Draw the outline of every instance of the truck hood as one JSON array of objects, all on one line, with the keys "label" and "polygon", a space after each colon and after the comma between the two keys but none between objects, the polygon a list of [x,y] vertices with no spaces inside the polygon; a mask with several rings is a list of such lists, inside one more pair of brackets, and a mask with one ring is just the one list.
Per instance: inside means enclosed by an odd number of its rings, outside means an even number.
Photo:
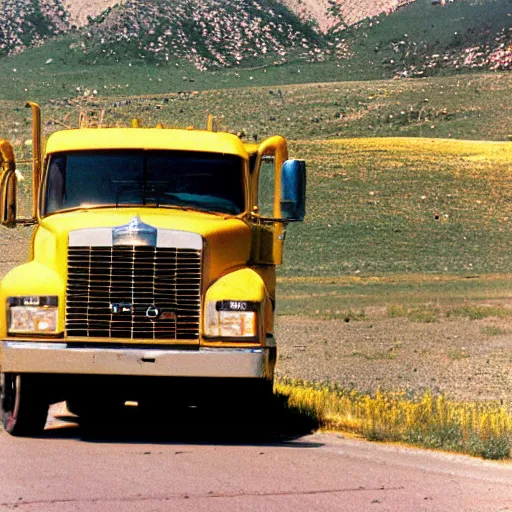
[{"label": "truck hood", "polygon": [[174,230],[198,234],[203,238],[203,248],[204,284],[212,282],[231,268],[235,268],[248,264],[251,251],[251,226],[242,219],[228,215],[216,215],[188,210],[153,208],[132,208],[106,209],[102,208],[69,212],[51,215],[42,220],[34,236],[33,243],[33,256],[35,260],[54,268],[65,276],[67,266],[61,255],[66,255],[70,231],[100,228],[113,228],[128,225],[134,218],[139,217],[141,222],[158,229]]}]

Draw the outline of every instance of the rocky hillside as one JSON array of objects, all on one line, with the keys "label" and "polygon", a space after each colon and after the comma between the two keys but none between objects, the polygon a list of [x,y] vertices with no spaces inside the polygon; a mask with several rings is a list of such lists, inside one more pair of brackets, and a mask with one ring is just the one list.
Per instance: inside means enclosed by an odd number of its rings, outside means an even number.
[{"label": "rocky hillside", "polygon": [[108,9],[122,2],[121,0],[62,0],[62,3],[68,12],[69,18],[74,25],[78,27],[85,26],[90,18],[95,18]]},{"label": "rocky hillside", "polygon": [[274,0],[210,0],[206,1],[192,0],[139,0],[129,1],[106,11],[84,29],[80,43],[80,48],[89,60],[98,62],[107,60],[116,61],[147,60],[169,62],[186,60],[193,63],[200,70],[244,64],[256,65],[263,59],[269,58],[278,63],[287,61],[289,55],[309,61],[323,60],[329,56],[344,51],[344,44],[327,41],[309,25],[302,22],[280,3]]},{"label": "rocky hillside", "polygon": [[[177,4],[177,19],[182,16],[184,2],[180,0],[172,2],[149,0],[0,0],[0,56],[20,52],[28,47],[40,45],[46,39],[66,33],[74,29],[85,27],[93,20],[112,10],[117,13],[113,16],[128,18],[142,12],[163,14],[163,18],[158,24],[167,23],[172,17],[172,5]],[[415,0],[366,0],[362,2],[351,0],[277,0],[268,2],[260,0],[256,2],[228,0],[221,2],[202,1],[196,0],[193,10],[195,13],[204,12],[210,13],[219,6],[217,17],[222,16],[224,12],[234,11],[238,17],[249,17],[256,11],[257,16],[272,23],[279,23],[283,22],[282,16],[272,19],[276,11],[282,12],[283,5],[296,17],[324,33],[341,22],[350,25],[367,17],[375,16],[383,12],[391,12],[397,8]],[[146,25],[155,21],[151,19],[145,19]],[[137,20],[138,25],[143,20]]]},{"label": "rocky hillside", "polygon": [[0,0],[0,56],[20,52],[28,47],[41,45],[46,39],[66,33],[70,30],[69,14],[62,4],[60,0]]},{"label": "rocky hillside", "polygon": [[[338,10],[346,23],[350,25],[368,17],[372,17],[384,12],[389,12],[416,0],[367,0],[363,1],[345,0],[279,0],[301,19],[314,21],[322,31],[326,31],[340,20],[335,14]],[[77,26],[87,25],[88,18],[95,18],[107,9],[124,2],[127,0],[61,0],[66,9],[71,23]]]},{"label": "rocky hillside", "polygon": [[109,0],[0,0],[0,56],[18,53],[29,47],[37,46],[50,37],[71,33],[79,39],[78,46],[91,62],[108,59],[189,60],[199,69],[240,64],[271,56],[279,61],[284,60],[290,52],[308,60],[322,60],[339,50],[344,52],[344,45],[326,42],[315,26],[302,20],[278,0],[125,0],[118,2]]},{"label": "rocky hillside", "polygon": [[325,33],[341,22],[348,27],[366,18],[371,18],[384,13],[390,14],[398,9],[416,1],[417,0],[368,0],[364,1],[344,0],[281,0],[287,7],[304,20],[313,20],[318,26],[321,31]]},{"label": "rocky hillside", "polygon": [[367,56],[371,54],[371,60],[375,66],[380,66],[392,72],[395,77],[420,77],[438,74],[464,72],[475,70],[512,70],[512,0],[421,0],[395,12],[391,15],[361,22],[344,32],[353,49],[364,47]]},{"label": "rocky hillside", "polygon": [[446,72],[450,73],[477,69],[512,69],[512,0],[296,0],[0,0],[0,57],[22,52],[26,48],[38,46],[54,36],[68,35],[54,53],[65,63],[72,50],[76,64],[151,62],[179,66],[185,62],[200,70],[211,70],[233,66],[249,67],[298,61],[313,62],[344,58],[351,70],[370,68],[376,77],[417,77]]}]

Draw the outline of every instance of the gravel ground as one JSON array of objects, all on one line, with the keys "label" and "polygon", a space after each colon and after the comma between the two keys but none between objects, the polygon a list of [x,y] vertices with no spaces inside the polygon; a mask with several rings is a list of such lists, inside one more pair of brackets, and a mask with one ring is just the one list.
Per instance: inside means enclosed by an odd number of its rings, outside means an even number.
[{"label": "gravel ground", "polygon": [[33,231],[33,227],[18,227],[15,229],[10,229],[0,226],[0,280],[12,267],[28,261],[30,249],[30,238]]},{"label": "gravel ground", "polygon": [[368,321],[319,320],[311,318],[292,316],[279,317],[277,332],[279,346],[278,375],[314,381],[334,381],[349,389],[354,388],[360,391],[373,391],[379,388],[389,390],[402,390],[421,393],[428,389],[443,393],[451,398],[463,400],[501,400],[512,403],[512,336],[507,330],[507,320],[489,319],[481,320],[443,319],[435,323],[413,323],[405,318],[388,318],[385,311],[372,311]]}]

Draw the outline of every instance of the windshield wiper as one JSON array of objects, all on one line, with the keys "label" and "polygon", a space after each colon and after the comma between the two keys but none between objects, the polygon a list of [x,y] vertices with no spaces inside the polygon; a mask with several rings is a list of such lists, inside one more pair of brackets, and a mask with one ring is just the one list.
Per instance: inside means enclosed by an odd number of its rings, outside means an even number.
[{"label": "windshield wiper", "polygon": [[123,193],[132,192],[139,192],[141,196],[141,201],[144,205],[142,195],[143,187],[141,183],[133,180],[111,180],[111,181],[115,188],[115,200],[116,208],[118,208]]}]

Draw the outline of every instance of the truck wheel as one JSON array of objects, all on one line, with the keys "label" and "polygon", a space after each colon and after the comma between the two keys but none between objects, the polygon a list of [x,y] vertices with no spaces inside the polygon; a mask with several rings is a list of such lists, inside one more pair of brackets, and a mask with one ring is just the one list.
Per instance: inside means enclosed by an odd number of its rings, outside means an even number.
[{"label": "truck wheel", "polygon": [[38,386],[37,380],[35,376],[26,374],[19,374],[3,373],[1,376],[1,391],[0,400],[2,423],[5,430],[11,435],[23,437],[40,435],[44,429],[48,413],[49,404],[44,398]]}]

